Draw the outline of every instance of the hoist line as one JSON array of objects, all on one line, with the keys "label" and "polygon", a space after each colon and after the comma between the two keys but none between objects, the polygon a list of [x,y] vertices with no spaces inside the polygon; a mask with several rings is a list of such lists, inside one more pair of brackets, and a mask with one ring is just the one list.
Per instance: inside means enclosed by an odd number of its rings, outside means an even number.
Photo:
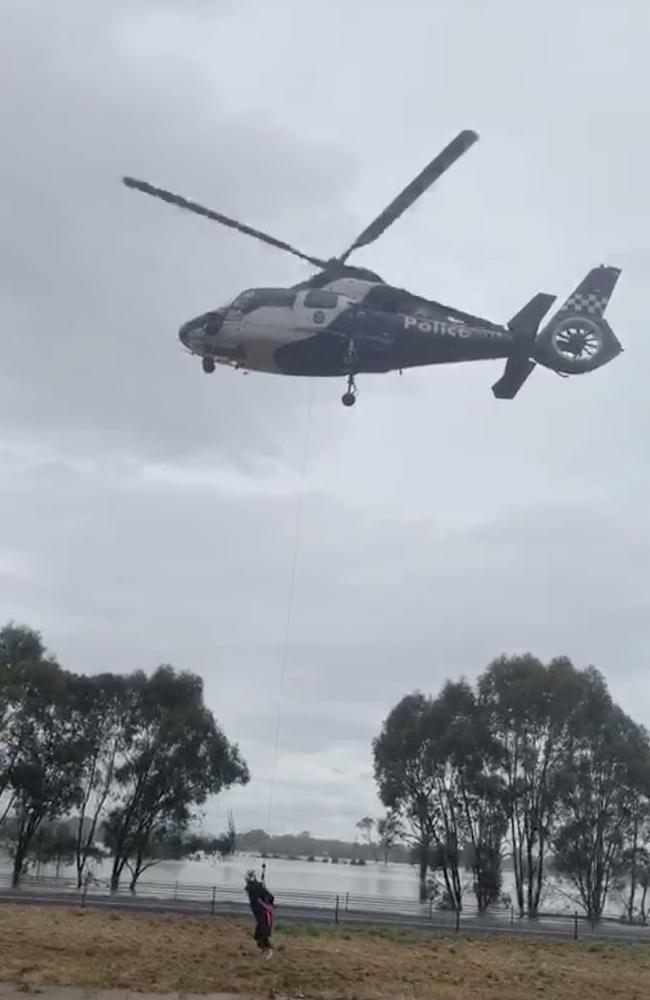
[{"label": "hoist line", "polygon": [[270,781],[267,821],[267,835],[272,836],[272,819],[275,781],[277,772],[278,754],[281,730],[285,687],[293,614],[296,580],[303,518],[306,478],[314,389],[313,380],[309,380],[307,414],[302,457],[301,478],[298,498],[290,572],[287,611],[285,622],[284,638],[279,671],[279,684]]}]

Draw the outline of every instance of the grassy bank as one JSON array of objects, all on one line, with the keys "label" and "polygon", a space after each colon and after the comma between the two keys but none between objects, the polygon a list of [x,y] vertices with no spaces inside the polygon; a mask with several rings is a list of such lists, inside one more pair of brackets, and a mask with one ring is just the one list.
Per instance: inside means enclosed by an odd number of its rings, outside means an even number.
[{"label": "grassy bank", "polygon": [[420,998],[430,1000],[520,1000],[543,997],[570,1000],[646,1000],[650,994],[650,949],[647,945],[552,941],[504,937],[460,938],[413,932],[288,925],[275,934],[276,953],[270,963],[261,962],[250,936],[250,922],[165,916],[45,907],[0,906],[0,980],[31,986],[58,984],[145,991],[242,992],[266,998],[277,995],[366,1000],[381,998]]}]

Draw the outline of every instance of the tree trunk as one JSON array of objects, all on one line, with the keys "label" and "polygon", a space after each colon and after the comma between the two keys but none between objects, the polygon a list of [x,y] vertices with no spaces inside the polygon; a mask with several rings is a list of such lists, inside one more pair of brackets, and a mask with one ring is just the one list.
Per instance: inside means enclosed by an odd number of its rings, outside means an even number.
[{"label": "tree trunk", "polygon": [[520,826],[516,812],[516,806],[511,806],[512,810],[510,820],[512,851],[513,866],[515,881],[515,890],[520,918],[523,918],[525,910],[524,903],[523,870],[523,858],[522,854],[523,848],[520,833]]},{"label": "tree trunk", "polygon": [[426,883],[428,867],[428,861],[424,854],[426,849],[423,848],[423,855],[421,855],[419,865],[419,893],[421,902],[426,901],[427,897],[427,885]]},{"label": "tree trunk", "polygon": [[631,860],[630,883],[630,888],[627,909],[628,920],[632,922],[634,918],[634,907],[636,892],[637,862],[638,842],[638,823],[639,825],[638,811],[635,810],[633,833],[633,840]]},{"label": "tree trunk", "polygon": [[21,878],[23,873],[23,868],[25,860],[27,844],[19,842],[16,847],[13,866],[12,877],[12,888],[17,889],[20,885]]},{"label": "tree trunk", "polygon": [[113,894],[118,892],[120,879],[123,869],[123,864],[117,856],[114,858],[110,881],[110,892]]}]

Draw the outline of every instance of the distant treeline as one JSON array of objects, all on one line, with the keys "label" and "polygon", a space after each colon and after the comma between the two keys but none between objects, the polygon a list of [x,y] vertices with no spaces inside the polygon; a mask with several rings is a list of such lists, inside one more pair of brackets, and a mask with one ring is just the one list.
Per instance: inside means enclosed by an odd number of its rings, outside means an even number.
[{"label": "distant treeline", "polygon": [[10,624],[0,630],[0,841],[13,859],[13,885],[17,885],[30,866],[38,863],[75,864],[80,886],[94,858],[111,858],[111,889],[116,890],[124,873],[128,871],[131,889],[146,869],[160,860],[233,852],[235,844],[234,826],[217,838],[194,833],[202,804],[224,788],[248,782],[248,771],[236,745],[230,743],[203,700],[203,684],[199,676],[161,665],[150,677],[139,671],[128,675],[104,674],[90,677],[65,671],[45,649],[39,634],[27,627]]},{"label": "distant treeline", "polygon": [[401,844],[391,845],[385,858],[381,844],[348,842],[332,839],[312,837],[307,831],[297,835],[286,835],[270,836],[263,830],[258,829],[237,835],[237,850],[287,858],[306,858],[337,860],[389,861],[395,863],[410,863],[412,859],[412,850],[406,846]]}]

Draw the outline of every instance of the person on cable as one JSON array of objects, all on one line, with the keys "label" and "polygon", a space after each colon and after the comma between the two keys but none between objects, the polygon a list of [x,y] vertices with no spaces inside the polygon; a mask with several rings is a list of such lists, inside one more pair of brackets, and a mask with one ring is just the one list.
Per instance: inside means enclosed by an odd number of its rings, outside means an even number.
[{"label": "person on cable", "polygon": [[264,881],[258,880],[255,871],[249,871],[246,876],[245,889],[248,896],[250,907],[256,922],[254,933],[254,938],[265,959],[270,959],[272,955],[271,938],[273,926],[273,919],[274,897],[267,888]]}]

